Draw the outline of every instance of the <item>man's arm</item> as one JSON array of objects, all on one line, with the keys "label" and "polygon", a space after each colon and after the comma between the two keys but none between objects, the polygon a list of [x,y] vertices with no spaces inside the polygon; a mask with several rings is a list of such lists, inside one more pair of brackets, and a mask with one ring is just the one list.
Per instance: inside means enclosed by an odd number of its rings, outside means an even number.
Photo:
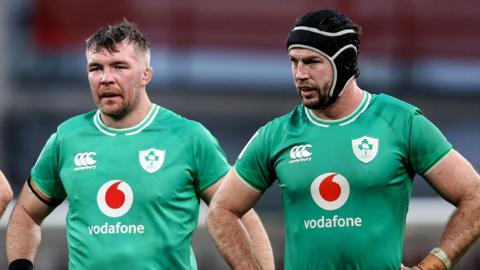
[{"label": "man's arm", "polygon": [[1,219],[2,215],[10,201],[11,201],[13,197],[13,193],[7,179],[6,178],[2,172],[0,170],[0,217]]},{"label": "man's arm", "polygon": [[[471,246],[480,236],[480,177],[471,164],[462,156],[457,151],[453,151],[425,176],[427,180],[438,193],[457,208],[449,220],[437,247],[440,248],[440,255],[436,249],[437,255],[430,254],[418,265],[422,270],[433,269],[446,269],[445,263],[440,258],[446,255],[446,260],[454,263],[458,262]],[[436,268],[427,268],[434,264]]]},{"label": "man's arm", "polygon": [[274,269],[274,262],[272,249],[264,228],[260,220],[252,208],[261,195],[244,184],[233,168],[227,174],[215,195],[209,208],[207,219],[208,230],[220,252],[232,269]]},{"label": "man's arm", "polygon": [[19,259],[25,259],[33,263],[41,240],[41,234],[40,225],[43,220],[53,209],[37,198],[30,190],[27,184],[25,184],[12,212],[12,214],[7,227],[6,240],[6,252],[8,263],[12,262]]}]

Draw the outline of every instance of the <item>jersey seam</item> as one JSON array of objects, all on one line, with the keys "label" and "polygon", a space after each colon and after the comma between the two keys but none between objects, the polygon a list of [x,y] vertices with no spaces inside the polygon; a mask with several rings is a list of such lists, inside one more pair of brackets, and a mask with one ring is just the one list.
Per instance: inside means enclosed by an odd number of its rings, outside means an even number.
[{"label": "jersey seam", "polygon": [[344,126],[352,123],[369,108],[372,98],[372,94],[364,90],[364,96],[360,104],[351,114],[341,119],[335,120],[324,120],[315,116],[311,110],[304,106],[305,112],[309,121],[315,125],[327,128],[331,126]]},{"label": "jersey seam", "polygon": [[262,193],[263,192],[258,189],[254,187],[241,176],[240,175],[235,167],[233,167],[234,170],[237,175],[242,182],[248,187],[254,191],[258,193]]},{"label": "jersey seam", "polygon": [[425,175],[429,173],[441,163],[452,151],[453,153],[453,148],[450,148],[444,155],[435,162],[428,168],[425,171],[422,175]]},{"label": "jersey seam", "polygon": [[41,201],[47,205],[51,207],[55,207],[59,205],[61,202],[62,201],[51,197],[42,191],[33,181],[31,177],[27,180],[27,182],[28,186],[32,193]]},{"label": "jersey seam", "polygon": [[94,126],[101,132],[109,136],[124,135],[129,136],[137,134],[149,127],[153,122],[157,116],[160,111],[161,107],[154,103],[153,102],[152,107],[145,118],[141,122],[136,125],[132,127],[120,129],[113,128],[109,127],[102,122],[100,116],[100,110],[97,110],[93,117]]}]

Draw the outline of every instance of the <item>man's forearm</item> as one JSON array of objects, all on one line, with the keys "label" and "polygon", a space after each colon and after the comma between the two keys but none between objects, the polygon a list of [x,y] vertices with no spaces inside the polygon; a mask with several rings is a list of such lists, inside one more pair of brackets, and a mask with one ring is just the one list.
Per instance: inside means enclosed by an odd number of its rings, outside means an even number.
[{"label": "man's forearm", "polygon": [[[212,206],[208,213],[207,222],[208,230],[220,252],[232,269],[240,269],[244,270],[257,269],[262,269],[260,263],[255,256],[253,244],[246,228],[240,219],[232,212],[217,206]],[[245,223],[250,224],[250,220]],[[250,219],[250,217],[246,217],[246,219]]]},{"label": "man's forearm", "polygon": [[[22,209],[15,209],[13,212],[7,228],[6,239],[6,252],[8,263],[18,259],[26,259],[33,262],[40,244],[41,236],[41,231],[40,226]],[[18,206],[15,208],[19,208],[22,206]]]},{"label": "man's forearm", "polygon": [[247,230],[251,240],[252,240],[252,246],[254,255],[261,266],[262,269],[274,269],[274,260],[272,248],[268,236],[260,219],[256,213],[252,208],[241,218],[242,222]]},{"label": "man's forearm", "polygon": [[12,196],[11,190],[7,190],[3,189],[5,190],[0,190],[0,218],[1,218],[6,208],[10,202],[12,198],[13,194]]},{"label": "man's forearm", "polygon": [[480,236],[480,200],[479,195],[474,194],[460,203],[457,208],[457,209],[450,219],[442,236],[438,246],[445,252],[450,260],[454,263],[458,261],[471,246]]},{"label": "man's forearm", "polygon": [[439,242],[437,247],[432,250],[418,265],[419,269],[426,270],[434,269],[443,270],[448,269],[460,259],[480,236],[480,198],[477,191],[469,193],[472,195],[466,195],[457,206],[457,209],[452,216],[447,224],[446,228]]},{"label": "man's forearm", "polygon": [[0,217],[1,217],[10,201],[11,201],[13,197],[13,193],[9,184],[6,178],[0,170]]}]

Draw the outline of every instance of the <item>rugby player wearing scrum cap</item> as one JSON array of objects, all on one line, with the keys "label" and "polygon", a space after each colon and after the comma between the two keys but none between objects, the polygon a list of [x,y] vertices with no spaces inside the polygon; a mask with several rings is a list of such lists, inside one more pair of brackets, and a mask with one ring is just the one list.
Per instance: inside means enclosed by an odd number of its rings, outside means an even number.
[{"label": "rugby player wearing scrum cap", "polygon": [[[480,177],[470,163],[455,150],[436,126],[426,118],[418,108],[385,94],[373,94],[360,88],[356,81],[359,75],[357,61],[360,45],[360,28],[342,13],[332,10],[320,10],[307,14],[296,21],[288,36],[287,45],[295,85],[302,103],[291,112],[269,122],[255,133],[243,150],[213,199],[207,220],[209,230],[221,252],[234,269],[257,269],[248,240],[239,223],[239,218],[251,208],[269,186],[278,181],[282,194],[286,232],[285,269],[421,269],[449,269],[478,238],[480,229]],[[457,207],[436,247],[412,268],[405,267],[401,263],[406,217],[415,174],[420,174],[447,200]]]}]

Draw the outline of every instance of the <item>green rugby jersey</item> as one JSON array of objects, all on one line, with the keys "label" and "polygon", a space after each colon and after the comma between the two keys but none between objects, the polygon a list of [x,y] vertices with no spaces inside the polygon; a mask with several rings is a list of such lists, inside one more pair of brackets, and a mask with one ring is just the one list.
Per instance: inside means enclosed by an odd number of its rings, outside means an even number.
[{"label": "green rugby jersey", "polygon": [[50,137],[31,172],[30,188],[45,202],[55,205],[66,199],[70,202],[66,220],[69,255],[69,269],[196,269],[196,262],[191,248],[192,234],[197,224],[199,208],[199,193],[220,179],[229,169],[225,155],[215,138],[201,124],[184,118],[164,108],[154,105],[148,115],[140,124],[128,129],[111,129],[101,122],[98,110],[72,118],[61,124],[55,133]]},{"label": "green rugby jersey", "polygon": [[417,108],[384,94],[376,96],[364,91],[364,97],[359,107],[350,116],[334,121],[326,121],[318,118],[308,109],[301,105],[291,112],[268,123],[255,134],[239,156],[235,166],[236,171],[245,183],[258,192],[264,192],[276,179],[281,187],[286,231],[285,268],[294,270],[305,269],[396,269],[400,268],[407,211],[415,173],[424,175],[452,150],[452,146],[435,126],[423,116]]}]

